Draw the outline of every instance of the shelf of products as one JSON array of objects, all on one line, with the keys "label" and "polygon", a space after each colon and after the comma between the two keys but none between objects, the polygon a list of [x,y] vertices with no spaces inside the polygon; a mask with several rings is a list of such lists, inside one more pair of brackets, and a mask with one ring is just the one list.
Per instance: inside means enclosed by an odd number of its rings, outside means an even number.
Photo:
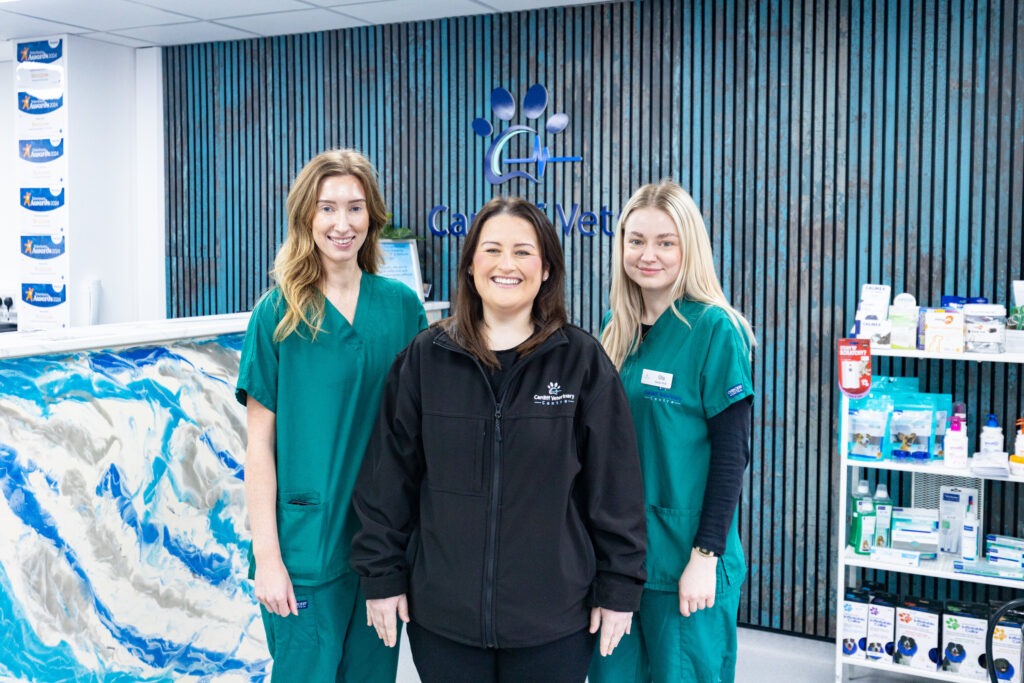
[{"label": "shelf of products", "polygon": [[929,352],[918,350],[908,350],[884,348],[878,348],[872,345],[871,352],[872,356],[898,357],[928,360],[946,360],[988,362],[1024,364],[1024,352],[1005,352],[1000,354],[968,352]]},{"label": "shelf of products", "polygon": [[[858,477],[860,468],[898,471],[924,475],[966,477],[990,481],[1024,483],[1024,477],[1014,476],[1004,477],[982,476],[968,469],[954,469],[939,463],[919,463],[890,460],[859,459],[848,455],[849,431],[849,399],[844,396],[841,402],[840,430],[839,439],[841,459],[838,507],[842,518],[838,528],[839,538],[838,571],[844,586],[852,568],[863,568],[1018,589],[1024,589],[1024,580],[957,573],[953,568],[954,556],[940,554],[936,560],[921,560],[919,566],[907,566],[881,562],[868,555],[859,555],[847,546],[847,525],[850,500],[850,482]],[[844,681],[844,666],[851,666],[860,669],[871,669],[942,681],[976,681],[980,679],[953,672],[913,668],[884,661],[846,657],[842,650],[842,624],[837,626],[836,661],[836,681]],[[878,349],[872,348],[872,356],[900,357],[924,360],[949,360],[1024,364],[1024,353],[1014,352],[999,354],[971,353],[933,353],[921,351]],[[841,594],[837,602],[841,605],[844,599]]]}]

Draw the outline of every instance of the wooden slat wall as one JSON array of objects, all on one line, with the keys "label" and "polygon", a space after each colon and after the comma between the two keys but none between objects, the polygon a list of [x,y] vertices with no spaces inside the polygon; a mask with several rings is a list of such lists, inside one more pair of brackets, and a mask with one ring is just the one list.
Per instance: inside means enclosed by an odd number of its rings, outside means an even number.
[{"label": "wooden slat wall", "polygon": [[[862,282],[882,282],[936,305],[942,294],[981,295],[1007,303],[1010,280],[1024,278],[1024,0],[882,2],[843,0],[681,2],[648,0],[381,26],[238,42],[166,48],[169,316],[246,311],[268,284],[266,274],[285,229],[284,201],[290,180],[306,160],[325,147],[357,146],[377,164],[395,219],[424,236],[425,274],[438,299],[449,299],[460,238],[430,235],[426,217],[437,203],[468,214],[500,191],[543,202],[558,225],[557,208],[616,212],[637,185],[671,175],[691,190],[706,216],[726,293],[751,318],[758,335],[754,455],[739,514],[751,571],[741,610],[742,623],[821,637],[834,633],[836,574],[836,408],[834,342],[851,320]],[[579,164],[552,164],[538,186],[517,179],[493,189],[482,177],[486,141],[469,129],[474,117],[490,118],[489,92],[501,85],[520,97],[537,81],[551,92],[547,114],[564,110],[572,119],[565,133],[545,138],[553,154],[582,154]],[[1021,367],[885,361],[880,371],[920,373],[926,386],[967,400],[972,422],[991,409],[1004,419],[1024,413]],[[573,321],[594,331],[607,304],[609,237],[564,235]],[[1022,534],[1016,488],[990,487],[988,528]],[[897,591],[988,598],[955,585],[879,574]],[[891,480],[892,487],[908,496],[909,481]]]}]

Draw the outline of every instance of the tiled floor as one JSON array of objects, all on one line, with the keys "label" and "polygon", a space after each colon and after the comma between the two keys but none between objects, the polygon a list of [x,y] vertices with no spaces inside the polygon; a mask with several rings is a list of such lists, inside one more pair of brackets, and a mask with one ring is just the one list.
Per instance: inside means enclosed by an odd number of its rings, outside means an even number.
[{"label": "tiled floor", "polygon": [[[835,680],[834,658],[836,649],[833,643],[749,629],[740,629],[737,674],[736,683],[829,683]],[[847,667],[844,680],[856,683],[918,683],[928,680],[919,677],[887,674],[868,670]],[[418,679],[406,641],[403,637],[397,683],[418,683]]]}]

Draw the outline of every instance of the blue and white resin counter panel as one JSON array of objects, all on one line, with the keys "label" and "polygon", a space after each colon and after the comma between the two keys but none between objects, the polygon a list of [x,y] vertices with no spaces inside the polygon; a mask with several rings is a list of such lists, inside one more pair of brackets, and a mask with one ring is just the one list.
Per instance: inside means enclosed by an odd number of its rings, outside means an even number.
[{"label": "blue and white resin counter panel", "polygon": [[270,662],[251,582],[246,579],[249,535],[245,523],[242,463],[245,443],[245,415],[233,392],[247,314],[132,325],[101,326],[75,331],[0,335],[0,681],[269,681]]}]

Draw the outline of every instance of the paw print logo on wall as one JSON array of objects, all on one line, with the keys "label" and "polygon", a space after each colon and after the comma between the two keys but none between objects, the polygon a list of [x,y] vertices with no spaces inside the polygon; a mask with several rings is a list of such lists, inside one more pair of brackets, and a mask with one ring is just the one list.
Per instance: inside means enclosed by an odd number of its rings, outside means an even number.
[{"label": "paw print logo on wall", "polygon": [[959,621],[955,618],[948,618],[945,623],[946,627],[951,630],[957,630],[959,626]]},{"label": "paw print logo on wall", "polygon": [[[512,125],[494,137],[485,155],[485,177],[492,184],[496,185],[515,178],[524,178],[536,183],[543,177],[547,165],[552,163],[577,162],[583,159],[579,156],[551,156],[548,147],[541,142],[540,131],[528,125]],[[522,102],[522,110],[528,120],[535,121],[543,115],[548,105],[548,92],[543,84],[534,84],[527,91]],[[491,110],[500,121],[510,122],[516,114],[516,101],[509,90],[499,87],[491,92]],[[505,158],[505,152],[512,139],[520,135],[533,136],[530,156],[519,158]],[[570,119],[566,113],[555,113],[547,118],[544,129],[551,135],[556,135],[565,130]],[[496,132],[490,121],[477,117],[472,123],[472,129],[480,138],[489,136]],[[524,165],[536,164],[536,175],[520,169],[505,170],[505,166]]]},{"label": "paw print logo on wall", "polygon": [[902,612],[899,616],[899,620],[905,623],[908,623],[912,621],[912,617],[906,612]]},{"label": "paw print logo on wall", "polygon": [[1003,628],[1002,627],[994,629],[992,639],[1000,641],[1006,640],[1007,636]]}]

